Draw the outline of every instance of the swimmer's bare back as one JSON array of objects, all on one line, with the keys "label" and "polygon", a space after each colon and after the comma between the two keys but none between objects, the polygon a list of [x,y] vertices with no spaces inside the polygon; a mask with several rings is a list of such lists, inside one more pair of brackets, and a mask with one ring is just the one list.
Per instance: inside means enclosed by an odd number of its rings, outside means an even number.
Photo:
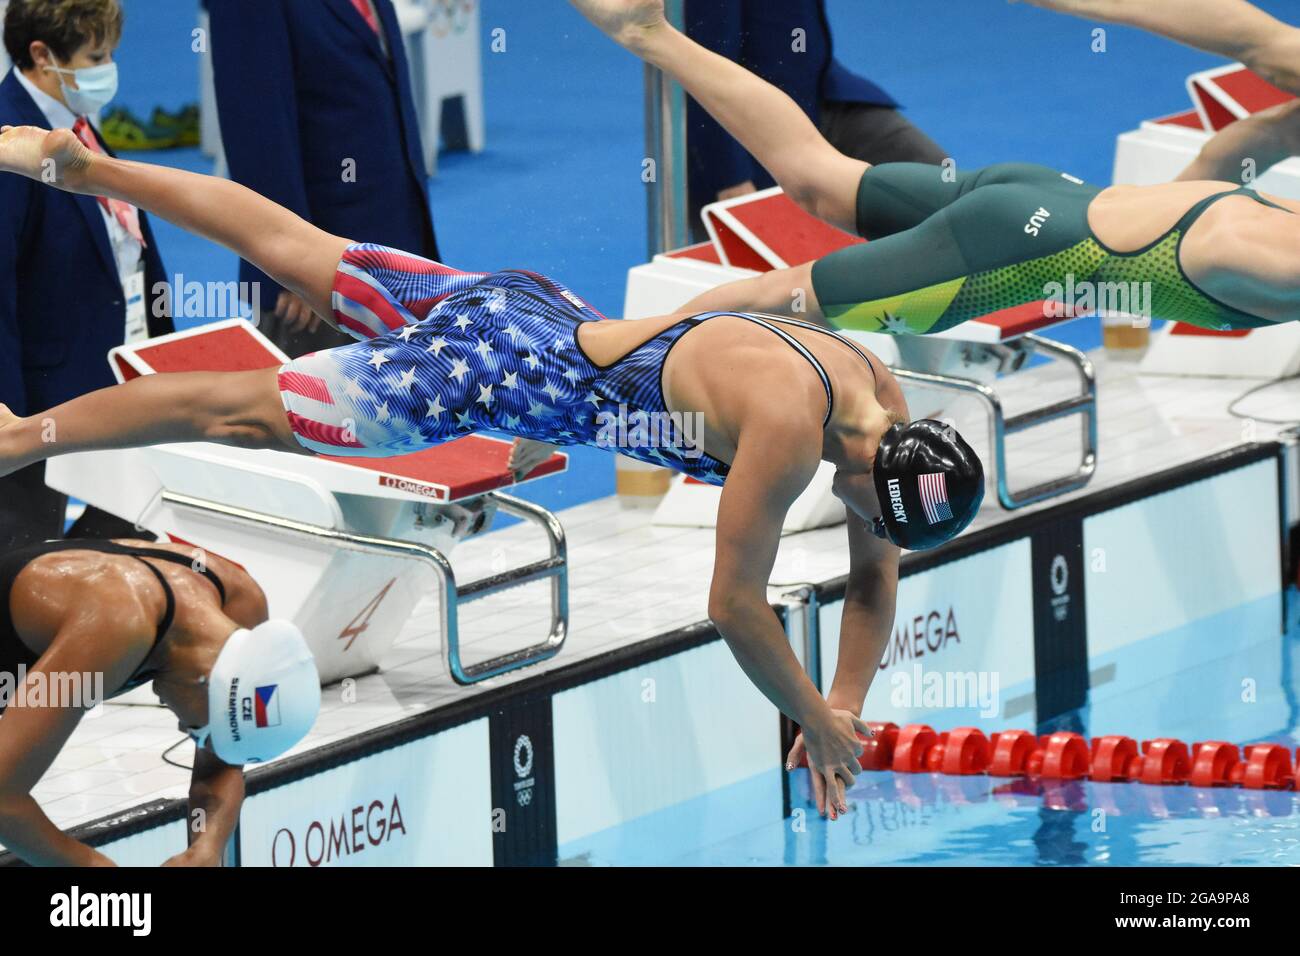
[{"label": "swimmer's bare back", "polygon": [[[665,359],[662,377],[664,396],[670,411],[703,414],[705,425],[704,451],[725,462],[734,460],[741,425],[748,420],[763,420],[765,405],[785,409],[794,401],[805,405],[811,420],[820,421],[826,409],[826,390],[810,364],[780,338],[764,328],[737,316],[713,316],[680,338]],[[865,348],[870,367],[853,347],[826,332],[785,324],[780,327],[813,355],[829,377],[838,417],[850,417],[865,422],[884,412],[908,415],[901,388],[882,360]],[[584,323],[577,332],[583,350],[597,365],[608,366],[684,318],[689,312],[643,319]]]},{"label": "swimmer's bare back", "polygon": [[[1190,227],[1179,248],[1179,262],[1189,278],[1201,289],[1235,308],[1276,322],[1300,319],[1300,201],[1258,193],[1279,208],[1262,204],[1245,195],[1229,196],[1209,207]],[[1169,232],[1189,209],[1208,197],[1236,190],[1235,184],[1212,181],[1187,181],[1145,186],[1119,185],[1102,190],[1090,203],[1087,220],[1099,240],[1118,253],[1140,250]]]},{"label": "swimmer's bare back", "polygon": [[[119,685],[140,666],[140,656],[154,646],[157,628],[166,611],[166,596],[152,568],[164,577],[176,600],[171,631],[187,635],[201,635],[214,625],[220,630],[226,618],[250,629],[266,618],[265,594],[247,572],[229,560],[190,546],[131,539],[115,539],[114,543],[147,550],[172,552],[189,560],[196,571],[168,561],[90,550],[73,549],[48,553],[35,558],[16,576],[10,597],[10,609],[15,629],[27,647],[39,656],[49,649],[56,637],[73,619],[111,640],[122,640]],[[224,605],[216,587],[196,569],[206,567],[221,581],[227,595]],[[106,688],[115,675],[105,673]]]}]

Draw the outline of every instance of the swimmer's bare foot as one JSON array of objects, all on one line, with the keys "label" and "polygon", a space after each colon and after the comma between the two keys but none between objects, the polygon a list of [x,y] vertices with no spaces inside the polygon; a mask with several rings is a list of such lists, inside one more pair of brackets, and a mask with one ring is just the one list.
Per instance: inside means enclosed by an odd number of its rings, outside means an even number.
[{"label": "swimmer's bare foot", "polygon": [[522,480],[530,472],[548,459],[555,451],[558,446],[530,439],[516,438],[508,460],[507,467],[514,473],[517,480]]},{"label": "swimmer's bare foot", "polygon": [[634,50],[650,35],[666,24],[664,0],[571,0],[572,4],[603,32],[621,45]]},{"label": "swimmer's bare foot", "polygon": [[85,147],[71,130],[63,129],[51,131],[29,126],[16,127],[4,126],[0,131],[0,171],[15,173],[72,192],[82,192],[87,178],[86,174],[94,155]]}]

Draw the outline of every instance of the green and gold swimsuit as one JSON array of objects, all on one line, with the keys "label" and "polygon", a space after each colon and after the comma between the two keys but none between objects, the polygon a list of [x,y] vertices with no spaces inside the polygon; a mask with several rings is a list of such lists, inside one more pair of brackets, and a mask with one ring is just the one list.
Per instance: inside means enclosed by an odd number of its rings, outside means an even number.
[{"label": "green and gold swimsuit", "polygon": [[1047,167],[1025,164],[1000,164],[965,173],[949,173],[939,167],[914,163],[892,163],[869,168],[858,187],[858,232],[873,241],[835,252],[813,264],[813,285],[824,314],[838,328],[897,334],[922,334],[942,331],[965,321],[1019,305],[1044,300],[1059,304],[1056,315],[1086,314],[1097,309],[1179,321],[1215,330],[1263,327],[1274,323],[1234,309],[1197,288],[1183,272],[1178,255],[1182,237],[1208,206],[1229,195],[1247,195],[1265,205],[1281,209],[1246,187],[1212,195],[1195,204],[1169,231],[1144,248],[1130,253],[1114,252],[1099,241],[1088,225],[1088,207],[1101,189]]}]

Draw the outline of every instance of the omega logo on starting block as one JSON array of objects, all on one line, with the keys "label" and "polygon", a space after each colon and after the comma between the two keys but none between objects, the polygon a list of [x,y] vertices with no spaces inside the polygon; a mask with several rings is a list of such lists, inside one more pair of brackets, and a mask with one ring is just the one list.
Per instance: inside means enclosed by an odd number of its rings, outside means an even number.
[{"label": "omega logo on starting block", "polygon": [[422,484],[408,479],[401,479],[386,475],[379,475],[379,484],[384,487],[388,487],[425,497],[441,500],[446,500],[448,492],[444,488]]}]

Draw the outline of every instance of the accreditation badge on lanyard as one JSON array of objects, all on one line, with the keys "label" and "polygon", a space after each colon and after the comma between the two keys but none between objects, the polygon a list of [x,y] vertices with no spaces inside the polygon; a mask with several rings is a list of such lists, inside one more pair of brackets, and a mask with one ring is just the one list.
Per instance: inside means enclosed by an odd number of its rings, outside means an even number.
[{"label": "accreditation badge on lanyard", "polygon": [[146,283],[143,257],[134,271],[124,279],[123,284],[125,307],[125,343],[130,344],[141,341],[149,337],[145,290]]}]

